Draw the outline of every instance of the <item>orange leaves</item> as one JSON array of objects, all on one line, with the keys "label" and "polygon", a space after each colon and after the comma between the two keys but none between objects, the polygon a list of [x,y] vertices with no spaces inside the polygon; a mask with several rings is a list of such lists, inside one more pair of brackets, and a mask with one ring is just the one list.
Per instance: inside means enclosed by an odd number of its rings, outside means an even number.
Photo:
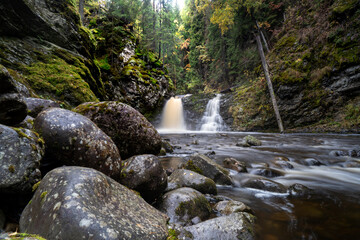
[{"label": "orange leaves", "polygon": [[189,38],[187,39],[182,43],[180,48],[182,49],[180,50],[188,49],[188,48],[190,44],[190,39]]}]

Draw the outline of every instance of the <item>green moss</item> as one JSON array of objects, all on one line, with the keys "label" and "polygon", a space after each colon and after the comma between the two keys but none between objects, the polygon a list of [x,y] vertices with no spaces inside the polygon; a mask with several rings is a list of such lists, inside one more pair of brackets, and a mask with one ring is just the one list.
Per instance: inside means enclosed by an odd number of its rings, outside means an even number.
[{"label": "green moss", "polygon": [[174,229],[169,228],[168,231],[168,235],[167,240],[178,240],[178,237],[180,233]]},{"label": "green moss", "polygon": [[22,128],[18,128],[12,127],[12,129],[16,131],[19,136],[19,137],[26,138],[29,140],[32,140],[32,138],[22,131],[24,131],[24,129]]},{"label": "green moss", "polygon": [[45,200],[46,196],[48,193],[49,192],[45,191],[43,192],[42,192],[40,196],[41,202],[42,204]]},{"label": "green moss", "polygon": [[46,239],[41,237],[41,236],[35,234],[21,233],[16,233],[18,232],[14,233],[8,234],[8,238],[5,239],[9,239],[19,240],[28,239],[33,239],[42,240],[46,240]]},{"label": "green moss", "polygon": [[98,63],[99,67],[103,70],[107,70],[106,71],[110,70],[111,66],[108,62],[108,58],[106,55],[105,57],[99,60],[98,59]]},{"label": "green moss", "polygon": [[211,207],[209,203],[204,196],[200,196],[189,201],[181,202],[177,208],[175,209],[175,213],[179,216],[184,216],[188,215],[191,218],[198,216],[203,220],[209,215],[211,211]]},{"label": "green moss", "polygon": [[9,172],[11,173],[15,173],[15,166],[14,165],[10,165],[8,168]]},{"label": "green moss", "polygon": [[32,186],[32,191],[35,192],[39,186],[41,182],[42,181],[39,181]]},{"label": "green moss", "polygon": [[203,173],[203,171],[198,167],[194,164],[192,160],[189,160],[186,165],[185,168],[192,171],[196,172],[202,175]]}]

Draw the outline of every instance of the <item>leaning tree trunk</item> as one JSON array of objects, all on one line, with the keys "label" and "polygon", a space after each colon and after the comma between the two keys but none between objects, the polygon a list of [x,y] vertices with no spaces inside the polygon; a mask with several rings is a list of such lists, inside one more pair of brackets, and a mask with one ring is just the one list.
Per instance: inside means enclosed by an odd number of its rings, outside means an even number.
[{"label": "leaning tree trunk", "polygon": [[285,131],[284,130],[281,117],[279,112],[278,107],[276,100],[275,95],[269,73],[268,67],[264,53],[260,37],[259,33],[257,34],[256,35],[256,40],[258,48],[262,63],[262,65],[264,72],[265,76],[268,86],[272,101],[273,106],[275,113],[278,125],[280,132],[282,133]]},{"label": "leaning tree trunk", "polygon": [[86,0],[80,0],[79,3],[79,11],[80,15],[81,23],[84,24],[84,1]]}]

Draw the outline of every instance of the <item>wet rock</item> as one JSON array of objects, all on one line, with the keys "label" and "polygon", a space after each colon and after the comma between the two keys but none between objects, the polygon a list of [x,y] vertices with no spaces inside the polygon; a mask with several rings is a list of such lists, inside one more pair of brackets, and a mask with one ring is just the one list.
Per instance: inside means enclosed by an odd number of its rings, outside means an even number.
[{"label": "wet rock", "polygon": [[305,197],[310,195],[313,191],[307,187],[301,184],[296,183],[296,184],[291,185],[288,190],[289,190],[289,192],[290,196],[301,197]]},{"label": "wet rock", "polygon": [[248,213],[234,213],[227,216],[218,217],[213,219],[208,220],[192,226],[188,226],[184,228],[185,231],[180,234],[179,239],[187,239],[206,240],[211,239],[232,240],[237,239],[246,240],[250,240],[255,238],[254,233],[254,222],[255,217]]},{"label": "wet rock", "polygon": [[0,124],[4,124],[6,125],[13,126],[23,121],[27,115],[27,108],[23,98],[20,94],[16,93],[8,93],[6,94],[1,94],[0,97]]},{"label": "wet rock", "polygon": [[216,183],[226,185],[232,185],[232,181],[230,177],[229,176],[229,172],[222,167],[214,161],[208,157],[204,155],[200,154],[195,154],[191,156],[190,157],[190,158],[186,164],[185,167],[186,169],[194,171],[199,173],[215,181]]},{"label": "wet rock", "polygon": [[217,203],[214,207],[214,209],[220,213],[222,215],[229,215],[233,213],[240,212],[245,212],[252,213],[252,210],[248,206],[243,203],[238,201],[229,200],[225,200]]},{"label": "wet rock", "polygon": [[352,149],[350,150],[346,150],[348,151],[344,150],[332,151],[330,153],[331,156],[337,156],[335,157],[344,156],[348,156],[357,158],[360,157],[360,150],[358,149]]},{"label": "wet rock", "polygon": [[34,123],[34,118],[28,115],[22,122],[15,126],[18,127],[25,128],[27,129],[31,129],[29,130],[33,129]]},{"label": "wet rock", "polygon": [[309,159],[305,159],[304,164],[307,166],[318,166],[325,165],[323,164],[318,160],[311,158],[307,158]]},{"label": "wet rock", "polygon": [[59,108],[60,106],[59,104],[51,100],[46,99],[34,98],[25,98],[25,100],[28,110],[28,114],[32,117],[36,118],[37,115],[42,111],[52,107],[56,107]]},{"label": "wet rock", "polygon": [[32,192],[32,186],[41,179],[41,173],[39,169],[41,160],[43,157],[44,151],[44,147],[41,140],[35,132],[25,129],[11,128],[0,124],[0,160],[1,164],[0,173],[0,190],[1,196],[8,194],[27,194]]},{"label": "wet rock", "polygon": [[29,233],[38,234],[47,239],[65,239],[69,240],[86,239],[166,239],[168,233],[166,223],[167,217],[163,214],[148,204],[134,193],[112,179],[93,169],[78,167],[62,167],[53,170],[47,174],[41,182],[31,201],[26,207],[21,215],[20,224],[20,231]]},{"label": "wet rock", "polygon": [[167,154],[168,153],[172,153],[173,151],[173,147],[170,143],[170,142],[166,140],[162,140],[162,149],[163,147]]},{"label": "wet rock", "polygon": [[262,145],[261,141],[254,137],[255,136],[248,135],[247,136],[243,138],[242,146],[245,147],[257,146],[261,146]]},{"label": "wet rock", "polygon": [[274,161],[273,160],[273,165],[276,167],[284,169],[292,169],[294,168],[292,164],[291,164],[289,159],[285,157],[276,157]]},{"label": "wet rock", "polygon": [[144,199],[149,202],[153,201],[166,189],[167,185],[167,175],[160,162],[156,156],[152,155],[137,155],[139,156],[134,156],[124,161],[124,166],[122,172],[122,177],[120,183],[126,186],[139,192]]},{"label": "wet rock", "polygon": [[159,206],[160,211],[164,212],[168,215],[170,219],[169,223],[176,223],[182,225],[192,224],[192,219],[198,217],[202,220],[206,220],[210,216],[211,210],[210,204],[206,199],[201,193],[194,189],[184,187],[186,188],[180,188],[169,192],[164,195],[161,202]]},{"label": "wet rock", "polygon": [[247,172],[246,164],[237,160],[234,158],[225,158],[223,161],[224,167],[227,168],[234,170],[238,172]]},{"label": "wet rock", "polygon": [[284,174],[284,173],[278,170],[270,168],[255,168],[251,170],[250,173],[256,175],[267,177],[269,178],[283,176]]},{"label": "wet rock", "polygon": [[208,193],[211,194],[217,194],[217,190],[215,182],[211,179],[192,171],[184,169],[177,169],[170,175],[168,185],[167,191],[170,191],[179,188],[183,187],[187,187],[195,189],[200,192],[204,194]]},{"label": "wet rock", "polygon": [[115,179],[119,179],[121,172],[121,159],[117,147],[109,137],[89,119],[81,115],[68,110],[57,108],[50,108],[40,113],[35,120],[35,129],[41,134],[45,141],[46,152],[44,160],[47,164],[62,165],[70,165],[90,167],[100,171]]},{"label": "wet rock", "polygon": [[125,104],[118,102],[102,102],[98,103],[84,103],[73,110],[84,115],[93,121],[108,135],[112,138],[119,150],[122,157],[126,159],[127,158],[135,155],[148,154],[158,154],[161,148],[161,138],[159,134],[150,122],[140,113],[133,108]]},{"label": "wet rock", "polygon": [[246,179],[246,180],[242,182],[242,187],[251,188],[267,191],[281,193],[286,193],[287,191],[286,187],[283,185],[274,181],[268,180],[270,179],[260,178],[249,178],[251,179]]}]

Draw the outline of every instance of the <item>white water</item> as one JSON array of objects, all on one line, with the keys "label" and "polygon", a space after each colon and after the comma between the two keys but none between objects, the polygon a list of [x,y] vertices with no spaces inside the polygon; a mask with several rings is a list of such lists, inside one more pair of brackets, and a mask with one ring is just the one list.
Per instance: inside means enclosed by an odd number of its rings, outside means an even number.
[{"label": "white water", "polygon": [[221,94],[217,94],[215,98],[211,99],[208,103],[206,107],[206,110],[203,117],[202,116],[200,132],[201,131],[210,131],[212,132],[225,130],[224,129],[225,126],[223,120],[220,114],[220,102]]},{"label": "white water", "polygon": [[182,102],[181,98],[177,97],[171,97],[166,103],[163,112],[162,117],[161,128],[164,129],[172,131],[182,131],[186,130],[186,128],[183,113],[183,109]]}]

